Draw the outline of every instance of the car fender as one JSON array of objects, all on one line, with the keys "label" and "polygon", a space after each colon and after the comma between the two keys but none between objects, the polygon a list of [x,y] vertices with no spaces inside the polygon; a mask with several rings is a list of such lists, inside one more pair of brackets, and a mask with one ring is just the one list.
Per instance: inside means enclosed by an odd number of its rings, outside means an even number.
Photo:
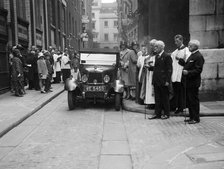
[{"label": "car fender", "polygon": [[68,78],[67,80],[66,78],[65,85],[64,86],[65,90],[70,91],[74,91],[78,85],[78,84],[75,80],[74,78]]},{"label": "car fender", "polygon": [[114,91],[118,93],[123,93],[124,91],[124,81],[122,80],[116,80],[114,86]]}]

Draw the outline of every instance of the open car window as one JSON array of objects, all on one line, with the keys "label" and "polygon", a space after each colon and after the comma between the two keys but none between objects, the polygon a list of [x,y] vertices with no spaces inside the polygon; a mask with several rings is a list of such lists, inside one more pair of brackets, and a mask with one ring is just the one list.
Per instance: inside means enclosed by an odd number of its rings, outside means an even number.
[{"label": "open car window", "polygon": [[112,65],[116,64],[116,54],[109,54],[93,53],[81,53],[80,56],[80,62],[81,64],[92,65]]}]

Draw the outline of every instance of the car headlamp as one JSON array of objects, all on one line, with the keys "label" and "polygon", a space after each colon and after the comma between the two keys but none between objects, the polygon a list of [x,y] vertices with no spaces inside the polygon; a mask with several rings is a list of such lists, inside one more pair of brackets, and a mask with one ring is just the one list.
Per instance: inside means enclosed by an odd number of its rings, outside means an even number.
[{"label": "car headlamp", "polygon": [[88,78],[86,74],[84,74],[81,79],[83,83],[86,83],[88,80]]},{"label": "car headlamp", "polygon": [[110,79],[109,75],[105,75],[104,78],[104,82],[107,83],[111,80]]}]

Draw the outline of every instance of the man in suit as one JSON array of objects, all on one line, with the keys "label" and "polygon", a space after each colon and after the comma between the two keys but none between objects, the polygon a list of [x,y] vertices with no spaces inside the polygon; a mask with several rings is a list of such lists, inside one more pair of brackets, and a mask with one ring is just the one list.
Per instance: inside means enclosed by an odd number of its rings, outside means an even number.
[{"label": "man in suit", "polygon": [[[169,95],[169,86],[171,82],[172,68],[172,58],[168,54],[164,52],[165,45],[164,42],[159,40],[160,41],[156,41],[154,49],[156,54],[154,66],[149,68],[149,70],[153,70],[153,74],[152,83],[154,85],[155,99],[155,115],[149,118],[150,119],[168,119],[170,115]],[[162,114],[162,109],[164,112],[163,116]]]},{"label": "man in suit", "polygon": [[200,113],[199,93],[199,88],[201,84],[201,73],[203,69],[204,61],[204,59],[202,55],[199,51],[200,42],[197,40],[191,40],[188,45],[189,50],[191,53],[191,54],[186,61],[186,62],[182,59],[179,60],[179,64],[184,66],[183,72],[184,78],[186,85],[186,92],[187,106],[189,110],[189,112],[190,118],[185,121],[189,123],[190,124],[200,123],[200,118],[199,111]]}]

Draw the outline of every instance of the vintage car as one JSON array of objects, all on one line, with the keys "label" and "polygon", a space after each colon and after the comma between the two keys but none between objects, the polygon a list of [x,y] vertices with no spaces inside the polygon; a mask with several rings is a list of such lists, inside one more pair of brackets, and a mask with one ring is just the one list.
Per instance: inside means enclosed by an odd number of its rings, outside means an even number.
[{"label": "vintage car", "polygon": [[68,106],[70,110],[74,109],[77,105],[77,101],[81,101],[86,102],[86,100],[92,100],[95,104],[99,100],[110,100],[114,101],[115,106],[115,110],[119,111],[121,107],[122,101],[122,97],[124,90],[124,85],[123,81],[118,79],[119,59],[119,54],[118,50],[106,49],[86,49],[80,51],[80,64],[79,69],[81,76],[80,80],[75,80],[72,78],[67,79],[65,84],[65,88],[68,92]]}]

